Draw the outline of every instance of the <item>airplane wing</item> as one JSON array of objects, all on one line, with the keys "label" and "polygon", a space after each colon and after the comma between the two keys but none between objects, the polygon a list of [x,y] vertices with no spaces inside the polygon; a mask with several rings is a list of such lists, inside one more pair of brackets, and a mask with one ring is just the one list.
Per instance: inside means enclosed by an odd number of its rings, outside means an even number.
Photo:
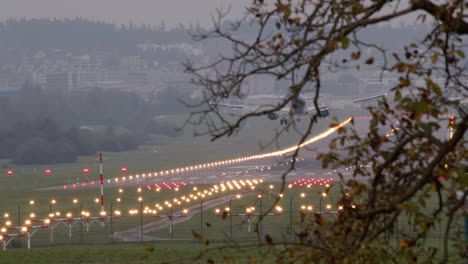
[{"label": "airplane wing", "polygon": [[[322,117],[326,117],[330,114],[330,109],[339,106],[343,106],[347,104],[346,102],[338,102],[340,103],[321,105],[319,107],[319,111],[322,113]],[[352,103],[358,103],[367,101],[377,99],[381,97],[387,96],[386,92],[385,94],[381,94],[369,97],[364,98],[360,98],[352,101]],[[314,105],[307,107],[306,112],[309,115],[316,114],[316,109]],[[304,98],[304,100],[311,99],[313,98]]]},{"label": "airplane wing", "polygon": [[225,107],[239,109],[244,109],[248,107],[244,105],[235,105],[229,104],[219,103],[213,102],[209,102],[210,105],[215,105]]},{"label": "airplane wing", "polygon": [[383,94],[381,94],[369,97],[362,98],[354,100],[353,99],[353,103],[355,103],[371,100],[376,99],[378,98],[387,96],[387,93]]},{"label": "airplane wing", "polygon": [[[218,106],[232,109],[236,109],[240,110],[244,112],[254,112],[259,111],[273,107],[274,106],[266,105],[259,106],[245,105],[237,105],[221,103],[213,102],[209,102],[210,105],[214,105]],[[286,110],[282,109],[276,112],[282,114],[286,114],[289,112]]]}]

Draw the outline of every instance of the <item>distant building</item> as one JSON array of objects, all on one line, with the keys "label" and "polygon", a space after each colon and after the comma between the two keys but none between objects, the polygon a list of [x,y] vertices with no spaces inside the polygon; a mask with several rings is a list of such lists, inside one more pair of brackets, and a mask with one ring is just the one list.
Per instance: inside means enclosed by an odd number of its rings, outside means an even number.
[{"label": "distant building", "polygon": [[107,71],[99,71],[98,74],[98,81],[103,82],[121,82],[126,81],[127,77],[127,73],[125,71],[121,71],[109,70]]},{"label": "distant building", "polygon": [[32,74],[32,84],[35,86],[41,86],[41,87],[46,85],[46,74],[38,71],[34,71]]},{"label": "distant building", "polygon": [[[76,74],[72,74],[71,72],[59,72],[55,73],[48,73],[44,76],[46,77],[46,82],[45,87],[48,89],[61,90],[59,89],[68,90],[72,90],[74,85],[73,86],[74,82],[76,85]],[[75,78],[73,78],[73,75],[75,75]]]},{"label": "distant building", "polygon": [[122,56],[120,60],[120,65],[122,68],[131,69],[143,69],[145,64],[143,59],[139,56]]},{"label": "distant building", "polygon": [[129,88],[127,84],[121,81],[98,81],[100,82],[96,82],[94,86],[98,88],[108,89],[117,90],[129,90]]},{"label": "distant building", "polygon": [[129,85],[144,86],[147,84],[147,73],[145,72],[128,72],[127,76],[127,80],[129,84]]}]

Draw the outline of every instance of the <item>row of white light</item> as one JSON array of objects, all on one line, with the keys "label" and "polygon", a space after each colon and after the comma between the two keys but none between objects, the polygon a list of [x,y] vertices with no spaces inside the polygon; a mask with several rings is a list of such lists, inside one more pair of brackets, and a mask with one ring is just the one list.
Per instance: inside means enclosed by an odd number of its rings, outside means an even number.
[{"label": "row of white light", "polygon": [[[248,161],[280,156],[290,153],[324,138],[330,135],[336,131],[350,122],[353,118],[348,118],[348,119],[339,124],[316,136],[309,139],[301,144],[297,145],[277,151],[263,154],[249,156],[233,159],[202,164],[180,168],[173,169],[150,173],[145,173],[141,175],[141,178],[162,176],[192,171],[202,169],[244,162]],[[140,178],[139,173],[138,175],[122,176],[119,180],[119,177],[115,177],[113,182],[126,181],[127,179],[131,180]]]},{"label": "row of white light", "polygon": [[[252,180],[240,180],[238,181],[234,180],[223,182],[219,184],[215,184],[211,187],[207,189],[202,190],[198,190],[197,186],[192,188],[194,192],[180,197],[179,198],[175,198],[171,201],[167,200],[162,204],[156,203],[153,210],[147,206],[144,207],[143,213],[155,214],[159,211],[164,210],[164,207],[169,208],[175,205],[180,205],[184,202],[189,203],[192,201],[196,201],[212,195],[215,193],[223,192],[227,191],[240,190],[245,187],[254,190],[257,185],[263,182],[263,180],[258,180],[254,179]],[[132,215],[138,213],[138,209],[133,209],[128,212]],[[138,202],[143,202],[143,197],[138,197]],[[240,199],[240,194],[236,196]]]},{"label": "row of white light", "polygon": [[[255,185],[263,182],[263,180],[257,180],[239,180],[239,182],[235,180],[225,182],[218,185],[216,184],[209,189],[190,194],[186,196],[182,196],[178,199],[177,197],[173,199],[174,204],[181,205],[182,201],[184,201],[188,203],[192,200],[202,199],[206,197],[206,196],[210,196],[214,193],[223,192],[229,189],[233,191],[236,187],[239,191],[243,186],[247,186],[251,189],[255,189]],[[151,209],[146,206],[142,213],[151,213],[156,214],[158,209],[160,211],[164,209],[164,207],[158,204],[154,204],[156,209]],[[58,211],[57,212],[48,214],[49,218],[60,217],[62,212]],[[91,215],[89,211],[82,211],[81,215],[85,217],[89,217]],[[133,209],[129,211],[129,215],[137,214],[139,210]],[[166,201],[165,204],[168,209],[174,205],[170,202]],[[30,213],[30,218],[35,220],[36,214],[34,213]],[[115,210],[114,215],[121,215],[121,210]],[[8,220],[4,224],[11,227],[12,221]],[[65,214],[67,218],[71,218],[73,214],[69,212]],[[101,210],[100,215],[104,217],[107,213]],[[76,204],[80,201],[75,198],[71,201]],[[9,213],[5,213],[4,215],[5,219],[10,217]],[[36,203],[32,199],[29,204],[33,205]],[[138,196],[138,201],[142,202],[143,198]],[[116,202],[121,202],[121,198],[116,198]],[[55,204],[57,200],[51,200],[51,204]],[[194,187],[194,191],[197,191],[197,187]],[[120,194],[124,190],[119,189]]]}]

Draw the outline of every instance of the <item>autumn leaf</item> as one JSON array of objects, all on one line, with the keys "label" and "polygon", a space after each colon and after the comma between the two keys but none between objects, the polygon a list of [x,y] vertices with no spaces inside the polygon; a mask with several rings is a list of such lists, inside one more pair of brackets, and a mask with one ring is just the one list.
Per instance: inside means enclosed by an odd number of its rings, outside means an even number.
[{"label": "autumn leaf", "polygon": [[396,65],[397,71],[401,73],[401,72],[405,72],[407,68],[407,64],[403,63],[399,63]]},{"label": "autumn leaf", "polygon": [[409,80],[406,78],[400,78],[399,82],[399,86],[402,87],[406,87],[410,85],[411,84],[410,80]]},{"label": "autumn leaf", "polygon": [[400,101],[401,99],[401,92],[400,91],[396,91],[395,94],[395,101]]},{"label": "autumn leaf", "polygon": [[359,51],[351,53],[351,58],[354,60],[358,60],[360,58],[361,54],[361,53],[362,52]]},{"label": "autumn leaf", "polygon": [[295,17],[297,18],[292,19],[292,23],[299,24],[300,24],[301,20],[299,17]]},{"label": "autumn leaf", "polygon": [[199,233],[194,230],[192,230],[192,232],[193,236],[197,239],[200,239],[201,241],[202,237]]},{"label": "autumn leaf", "polygon": [[373,64],[374,62],[374,58],[372,57],[368,59],[365,61],[365,64]]},{"label": "autumn leaf", "polygon": [[408,246],[408,244],[406,240],[400,240],[399,245],[400,248],[407,248]]},{"label": "autumn leaf", "polygon": [[148,243],[144,243],[145,247],[145,250],[151,252],[155,251],[154,250],[154,248],[152,244]]},{"label": "autumn leaf", "polygon": [[347,49],[349,47],[350,43],[349,39],[345,37],[344,37],[341,42],[342,42],[342,47],[343,49]]}]

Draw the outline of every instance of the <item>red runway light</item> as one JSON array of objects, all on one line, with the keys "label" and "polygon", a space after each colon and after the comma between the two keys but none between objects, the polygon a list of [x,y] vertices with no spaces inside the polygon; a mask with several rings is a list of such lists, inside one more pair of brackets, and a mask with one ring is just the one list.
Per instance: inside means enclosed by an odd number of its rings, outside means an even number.
[{"label": "red runway light", "polygon": [[8,170],[7,173],[8,175],[12,175],[13,173],[13,171],[12,170]]},{"label": "red runway light", "polygon": [[84,173],[88,173],[89,171],[89,169],[88,168],[84,168],[83,171]]},{"label": "red runway light", "polygon": [[46,169],[44,172],[47,174],[50,174],[51,172],[51,170],[50,169]]},{"label": "red runway light", "polygon": [[127,168],[126,167],[122,167],[121,170],[122,172],[126,172],[127,170]]}]

